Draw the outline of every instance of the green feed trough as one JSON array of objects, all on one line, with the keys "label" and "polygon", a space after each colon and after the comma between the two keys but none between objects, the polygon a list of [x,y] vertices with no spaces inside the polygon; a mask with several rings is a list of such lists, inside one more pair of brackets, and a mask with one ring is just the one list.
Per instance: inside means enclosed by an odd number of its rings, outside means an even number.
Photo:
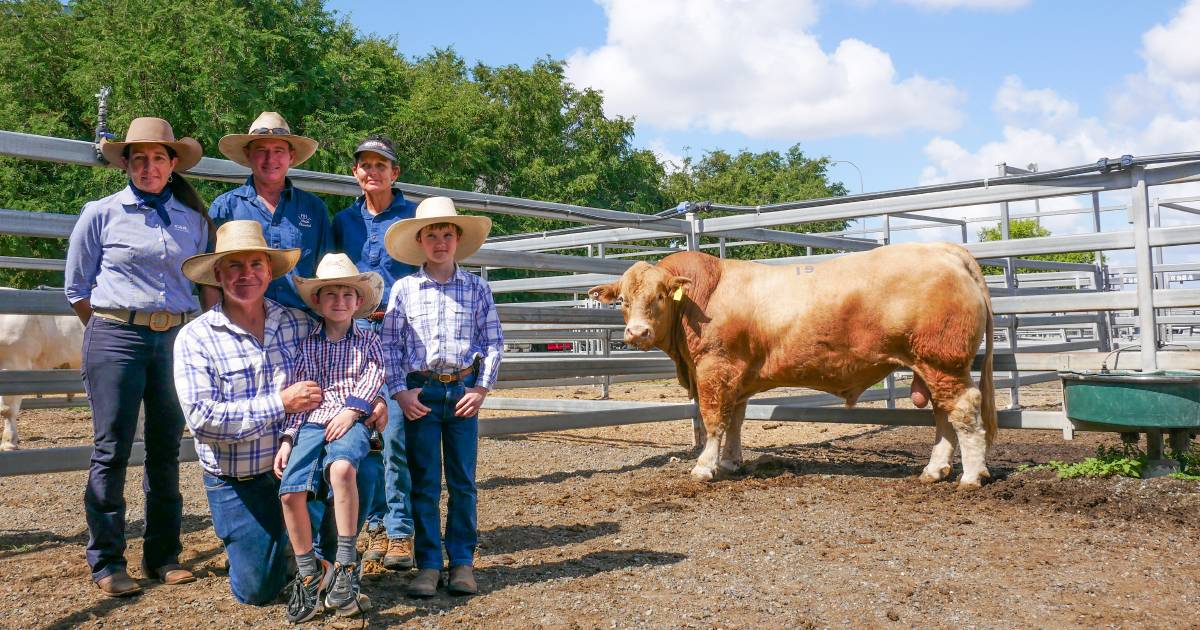
[{"label": "green feed trough", "polygon": [[1108,425],[1118,428],[1139,429],[1188,429],[1200,427],[1200,371],[1171,370],[1142,372],[1127,370],[1107,371],[1059,371],[1064,387],[1064,413],[1072,420]]}]

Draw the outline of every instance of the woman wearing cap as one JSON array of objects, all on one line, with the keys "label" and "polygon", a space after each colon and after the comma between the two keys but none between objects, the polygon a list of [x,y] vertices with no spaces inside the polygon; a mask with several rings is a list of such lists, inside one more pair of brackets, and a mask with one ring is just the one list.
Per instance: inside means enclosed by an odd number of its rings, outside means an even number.
[{"label": "woman wearing cap", "polygon": [[[354,203],[337,214],[333,222],[334,249],[345,253],[362,273],[375,272],[383,278],[385,287],[390,287],[399,279],[416,271],[416,266],[393,259],[384,248],[385,233],[395,222],[415,216],[416,203],[405,199],[401,190],[393,185],[400,173],[393,144],[386,136],[372,135],[360,142],[355,151],[352,172],[364,193]],[[369,541],[363,560],[380,561],[390,569],[408,569],[413,566],[412,545],[413,525],[409,495],[411,484],[406,455],[403,414],[395,400],[389,398],[388,408],[389,420],[382,444],[382,453],[372,452],[362,465],[384,469],[384,475],[376,475],[375,491],[362,498]],[[361,324],[378,334],[381,330],[386,301],[386,292],[382,301],[370,307],[370,312]]]},{"label": "woman wearing cap", "polygon": [[178,329],[199,310],[192,284],[180,271],[183,260],[206,250],[211,223],[196,190],[178,173],[194,166],[203,155],[198,141],[187,137],[177,140],[168,121],[156,118],[136,118],[131,124],[123,142],[104,142],[100,149],[108,162],[127,171],[128,185],[117,193],[85,205],[70,237],[66,263],[65,294],[85,328],[82,370],[93,418],[94,446],[84,504],[89,535],[86,554],[96,585],[108,596],[125,596],[140,592],[140,586],[127,575],[126,562],[124,482],[141,406],[145,404],[145,527],[142,562],[144,575],[172,585],[194,581],[192,573],[178,564],[182,503],[178,485],[178,451],[184,423],[173,380],[172,351]]}]

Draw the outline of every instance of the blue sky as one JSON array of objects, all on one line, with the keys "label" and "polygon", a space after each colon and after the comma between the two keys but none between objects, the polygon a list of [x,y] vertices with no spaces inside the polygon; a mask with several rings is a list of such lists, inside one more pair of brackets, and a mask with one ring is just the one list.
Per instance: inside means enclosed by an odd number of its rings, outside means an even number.
[{"label": "blue sky", "polygon": [[[526,65],[543,56],[567,60],[571,80],[605,91],[607,112],[637,118],[637,145],[654,149],[666,159],[717,149],[782,150],[798,142],[806,153],[855,162],[868,192],[994,175],[996,162],[1024,165],[1035,161],[1043,169],[1093,162],[1099,157],[1194,150],[1200,146],[1200,58],[1192,45],[1200,39],[1200,0],[1155,1],[997,0],[655,0],[643,0],[401,3],[336,0],[328,4],[365,32],[394,35],[403,54],[419,57],[437,47],[452,47],[471,62]],[[859,174],[849,165],[834,165],[830,173],[857,193]]]}]

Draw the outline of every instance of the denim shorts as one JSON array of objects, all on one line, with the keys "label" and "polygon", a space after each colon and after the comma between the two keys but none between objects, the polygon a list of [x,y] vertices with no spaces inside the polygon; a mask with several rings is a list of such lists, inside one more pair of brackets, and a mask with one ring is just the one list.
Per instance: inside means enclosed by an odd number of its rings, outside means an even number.
[{"label": "denim shorts", "polygon": [[356,421],[341,438],[327,443],[324,438],[325,426],[320,424],[306,423],[300,427],[282,477],[279,491],[280,495],[304,491],[312,498],[324,494],[319,491],[323,483],[328,488],[328,468],[334,461],[345,460],[357,471],[361,462],[369,453],[369,431],[363,423]]}]

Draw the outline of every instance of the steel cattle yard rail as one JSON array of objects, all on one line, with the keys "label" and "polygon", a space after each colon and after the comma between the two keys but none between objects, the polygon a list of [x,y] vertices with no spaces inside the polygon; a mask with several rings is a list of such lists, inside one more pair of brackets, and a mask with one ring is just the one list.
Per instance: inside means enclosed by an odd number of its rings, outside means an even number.
[{"label": "steel cattle yard rail", "polygon": [[[1091,209],[1059,210],[1057,214],[1092,212],[1095,233],[964,244],[982,263],[1005,265],[1005,276],[991,278],[997,331],[1007,331],[1011,346],[997,348],[994,369],[1012,373],[995,384],[1016,391],[1020,385],[1052,380],[1054,369],[1099,369],[1109,348],[1108,331],[1112,312],[1137,311],[1136,317],[1120,316],[1114,320],[1140,331],[1139,367],[1146,369],[1200,369],[1200,353],[1159,350],[1155,309],[1200,307],[1200,290],[1155,287],[1155,274],[1178,269],[1162,263],[1157,248],[1200,243],[1200,224],[1157,228],[1159,207],[1193,212],[1180,198],[1150,204],[1149,187],[1200,181],[1200,155],[1190,154],[1127,161],[1126,165],[1082,167],[1040,174],[776,205],[753,212],[713,218],[687,213],[683,218],[655,216],[399,183],[405,194],[419,199],[436,195],[451,196],[459,207],[476,211],[571,220],[584,224],[582,228],[496,238],[465,262],[471,266],[569,272],[565,275],[491,282],[495,291],[577,292],[620,275],[634,261],[604,257],[605,246],[619,248],[634,240],[675,238],[692,250],[765,242],[851,251],[867,250],[880,244],[845,233],[814,235],[771,229],[776,226],[834,219],[884,218],[883,242],[891,239],[890,219],[958,226],[965,242],[967,221],[914,213],[972,205],[1000,204],[1000,221],[1008,223],[1010,202],[1083,194],[1091,195]],[[694,404],[490,398],[484,408],[522,410],[547,414],[481,420],[481,435],[503,435],[683,419],[697,420]],[[675,367],[663,354],[610,353],[606,344],[602,355],[507,355],[500,370],[501,386],[542,386],[672,377]],[[759,420],[932,426],[931,411],[872,408],[841,409],[825,407],[841,401],[822,394],[802,397],[753,399],[746,418]],[[498,310],[506,330],[530,330],[570,340],[572,331],[613,330],[622,324],[620,313],[612,309],[501,305]],[[0,131],[0,156],[97,167],[92,143]],[[1135,291],[1107,291],[1108,274],[1099,266],[1013,259],[1033,254],[1134,249]],[[90,446],[0,452],[0,476],[86,469]],[[76,369],[0,372],[0,395],[79,393],[82,388]],[[77,216],[0,209],[0,234],[45,238],[67,238]],[[61,291],[1,289],[0,313],[71,315]],[[1064,435],[1095,428],[1068,420],[1060,411],[1034,411],[1017,408],[1000,411],[1001,427],[1063,431]],[[1016,343],[1021,326],[1092,326],[1094,339],[1022,346]],[[295,170],[289,174],[298,185],[313,192],[352,196],[360,192],[352,177]],[[205,158],[187,174],[204,179],[240,184],[249,171],[229,161]],[[1100,213],[1126,209],[1133,226],[1130,231],[1100,232]],[[62,261],[0,256],[0,267],[61,270]],[[861,400],[893,400],[908,393],[888,380],[888,388],[867,391]],[[1128,207],[1100,207],[1099,194],[1129,190]],[[760,261],[769,264],[800,264],[830,257],[809,255]],[[635,257],[666,253],[675,249],[630,247]],[[1055,271],[1058,276],[1015,274],[1017,266]],[[545,253],[583,247],[598,257]],[[190,437],[185,439],[180,458],[186,461],[196,458]],[[1080,290],[1058,290],[1078,273]],[[130,463],[141,464],[143,452],[138,443]],[[600,335],[580,334],[594,347]],[[701,237],[715,237],[720,243],[701,243]]]}]

